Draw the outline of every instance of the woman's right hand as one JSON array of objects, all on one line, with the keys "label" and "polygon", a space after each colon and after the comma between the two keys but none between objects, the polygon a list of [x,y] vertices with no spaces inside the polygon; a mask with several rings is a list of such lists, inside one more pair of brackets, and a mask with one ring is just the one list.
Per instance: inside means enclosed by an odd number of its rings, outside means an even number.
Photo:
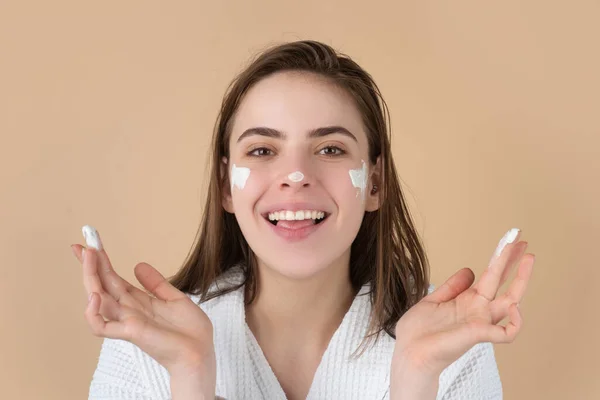
[{"label": "woman's right hand", "polygon": [[[97,231],[91,225],[82,228],[88,248],[76,244],[71,246],[74,254],[83,265],[83,282],[90,299],[84,315],[94,335],[100,337],[126,340],[137,346],[168,370],[171,375],[203,376],[213,392],[216,381],[216,363],[213,340],[213,326],[207,315],[185,294],[173,286],[154,268],[146,263],[138,263],[134,269],[136,278],[153,296],[137,288],[122,278],[115,272],[99,238]],[[82,249],[86,253],[82,257]]]}]

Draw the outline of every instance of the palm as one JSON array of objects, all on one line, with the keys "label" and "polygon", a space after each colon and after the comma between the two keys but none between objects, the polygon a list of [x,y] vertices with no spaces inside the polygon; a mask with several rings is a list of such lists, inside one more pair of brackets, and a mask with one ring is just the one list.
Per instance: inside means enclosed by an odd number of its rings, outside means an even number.
[{"label": "palm", "polygon": [[[172,301],[166,301],[150,296],[135,288],[140,293],[126,301],[122,299],[118,302],[122,310],[121,322],[123,323],[123,330],[129,340],[164,365],[173,365],[183,358],[189,356],[190,351],[198,351],[205,345],[211,344],[209,335],[212,327],[210,320],[202,310],[186,296]],[[142,294],[146,297],[136,305],[136,298],[142,298]],[[204,336],[202,332],[209,332]]]},{"label": "palm", "polygon": [[148,264],[140,263],[134,268],[136,278],[150,294],[137,288],[116,274],[105,251],[98,251],[88,248],[83,262],[84,284],[87,290],[93,297],[86,311],[86,317],[94,334],[98,336],[127,340],[137,346],[166,368],[186,364],[211,362],[213,358],[212,333],[212,325],[207,315],[190,298],[170,284],[158,271]]},{"label": "palm", "polygon": [[[520,242],[507,246],[501,257],[487,269],[478,283],[473,286],[474,274],[469,268],[460,270],[445,283],[406,312],[396,325],[396,357],[408,357],[414,366],[423,371],[438,373],[440,372],[476,344],[482,342],[505,343],[513,341],[521,326],[521,317],[516,304],[521,300],[531,274],[534,258],[523,256],[528,243]],[[516,279],[512,283],[507,292],[500,296],[496,297],[498,289],[510,273],[510,268],[516,259],[521,259]],[[510,320],[505,327],[497,324],[508,316]]]}]

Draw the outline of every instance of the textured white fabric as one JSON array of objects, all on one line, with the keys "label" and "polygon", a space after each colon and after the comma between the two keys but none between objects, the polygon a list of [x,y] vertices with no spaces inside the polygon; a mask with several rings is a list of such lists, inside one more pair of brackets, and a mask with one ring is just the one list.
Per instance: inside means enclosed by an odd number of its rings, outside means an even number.
[{"label": "textured white fabric", "polygon": [[[314,376],[307,400],[334,399],[389,399],[389,375],[395,340],[386,334],[381,334],[375,346],[370,345],[358,359],[349,359],[350,354],[358,347],[367,330],[371,306],[367,292],[369,288],[366,284],[356,297],[338,329],[333,335]],[[257,399],[282,400],[287,398],[246,322],[242,288],[199,305],[213,322],[215,350],[217,361],[216,395],[227,400],[244,399]],[[90,385],[89,399],[156,400],[170,399],[170,380],[168,371],[136,346],[126,341],[110,339],[105,339],[102,345],[97,366]],[[502,399],[502,388],[492,345],[488,343],[482,343],[475,346],[442,372],[439,381],[438,400]],[[243,276],[240,269],[231,269],[220,282],[218,287],[242,281]],[[190,296],[195,302],[199,302],[198,296]]]}]

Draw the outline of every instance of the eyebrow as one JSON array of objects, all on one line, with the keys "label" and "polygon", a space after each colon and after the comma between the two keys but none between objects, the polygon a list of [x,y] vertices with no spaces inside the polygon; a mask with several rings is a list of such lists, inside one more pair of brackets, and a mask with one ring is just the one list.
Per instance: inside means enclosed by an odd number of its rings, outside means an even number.
[{"label": "eyebrow", "polygon": [[[273,128],[263,127],[253,127],[244,131],[237,140],[237,143],[250,136],[257,135],[280,139],[286,139],[286,134]],[[308,132],[308,138],[314,138],[323,137],[328,135],[337,133],[342,134],[351,138],[356,142],[358,142],[356,136],[342,126],[328,126],[314,129]]]}]

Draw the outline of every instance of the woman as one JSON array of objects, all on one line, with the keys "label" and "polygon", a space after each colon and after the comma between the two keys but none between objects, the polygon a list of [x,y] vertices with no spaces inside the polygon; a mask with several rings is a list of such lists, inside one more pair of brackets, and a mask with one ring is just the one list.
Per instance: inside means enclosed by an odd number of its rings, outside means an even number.
[{"label": "woman", "polygon": [[[517,305],[524,295],[534,262],[533,254],[525,254],[527,243],[518,241],[520,230],[512,229],[503,237],[485,273],[475,285],[473,271],[463,268],[435,291],[429,287],[428,262],[402,195],[390,148],[386,106],[372,77],[350,58],[317,41],[302,41],[276,46],[262,53],[233,81],[223,101],[213,137],[209,190],[198,238],[182,269],[169,282],[149,264],[139,263],[134,273],[148,293],[138,289],[115,274],[95,228],[83,227],[87,248],[73,244],[74,254],[83,262],[84,284],[91,298],[85,314],[94,335],[105,338],[90,389],[90,398],[151,399],[225,398],[230,399],[433,399],[502,398],[502,389],[491,343],[512,343],[522,324]],[[515,262],[520,267],[506,294],[496,295]],[[507,326],[497,325],[508,316]]]}]

